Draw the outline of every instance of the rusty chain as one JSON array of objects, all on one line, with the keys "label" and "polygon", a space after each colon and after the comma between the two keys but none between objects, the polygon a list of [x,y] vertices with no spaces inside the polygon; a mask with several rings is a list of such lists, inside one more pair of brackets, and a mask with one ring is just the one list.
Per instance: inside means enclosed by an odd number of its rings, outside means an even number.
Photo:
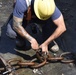
[{"label": "rusty chain", "polygon": [[[53,60],[53,62],[56,61],[54,62],[59,61],[63,63],[73,63],[75,61],[73,57],[73,54],[70,52],[65,52],[60,54],[60,56],[54,56],[56,57],[53,56],[49,53],[46,54],[44,53],[37,52],[36,54],[39,60],[42,61],[43,61],[43,58],[46,58],[47,62],[50,61],[52,62]],[[68,57],[70,54],[72,57],[73,58]]]},{"label": "rusty chain", "polygon": [[[40,51],[37,51],[36,54],[37,58],[37,59],[35,59],[32,60],[27,62],[24,62],[20,59],[15,58],[11,59],[10,58],[7,62],[1,55],[0,57],[0,61],[3,62],[4,67],[2,67],[0,68],[0,72],[4,72],[0,75],[5,75],[11,73],[13,72],[11,71],[13,71],[20,68],[25,67],[38,68],[45,65],[46,64],[52,62],[57,62],[58,61],[64,63],[73,63],[74,61],[74,59],[70,59],[69,57],[67,58],[65,57],[73,54],[70,52],[65,52],[60,55],[61,56],[55,57],[50,54],[51,53],[46,53],[46,54]],[[35,61],[38,59],[40,61],[39,63],[38,63]],[[13,74],[12,73],[12,75],[13,75]]]},{"label": "rusty chain", "polygon": [[[0,75],[6,75],[6,72],[10,73],[12,75],[14,74],[11,72],[11,65],[9,65],[5,59],[0,55],[0,62],[2,62],[1,66],[0,64],[1,69],[0,67]],[[1,67],[2,65],[4,67]]]}]

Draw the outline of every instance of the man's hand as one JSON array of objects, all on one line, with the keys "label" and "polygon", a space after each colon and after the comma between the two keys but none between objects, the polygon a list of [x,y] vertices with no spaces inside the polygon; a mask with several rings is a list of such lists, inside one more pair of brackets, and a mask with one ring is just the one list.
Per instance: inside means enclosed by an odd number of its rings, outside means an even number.
[{"label": "man's hand", "polygon": [[42,49],[42,52],[47,53],[48,53],[48,45],[45,43],[42,44],[38,47]]},{"label": "man's hand", "polygon": [[39,49],[39,45],[37,41],[33,38],[32,38],[30,42],[31,42],[31,45],[32,49],[37,50]]}]

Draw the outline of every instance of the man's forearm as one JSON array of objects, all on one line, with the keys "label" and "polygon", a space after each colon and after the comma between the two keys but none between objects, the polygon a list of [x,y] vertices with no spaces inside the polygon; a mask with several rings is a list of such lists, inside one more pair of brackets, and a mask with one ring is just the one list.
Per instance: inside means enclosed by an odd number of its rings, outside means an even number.
[{"label": "man's forearm", "polygon": [[22,19],[16,18],[14,15],[13,20],[13,26],[14,30],[24,38],[26,38],[30,43],[31,41],[33,38],[34,37],[30,36],[22,26]]},{"label": "man's forearm", "polygon": [[62,31],[64,30],[61,30],[61,28],[57,28],[54,32],[45,42],[47,44],[48,44],[57,38],[66,30]]}]

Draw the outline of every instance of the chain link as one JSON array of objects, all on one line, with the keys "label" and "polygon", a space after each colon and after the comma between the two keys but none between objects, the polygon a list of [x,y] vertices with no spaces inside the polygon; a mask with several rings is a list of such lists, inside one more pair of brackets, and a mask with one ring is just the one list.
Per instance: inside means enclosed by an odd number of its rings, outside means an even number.
[{"label": "chain link", "polygon": [[[58,62],[57,61],[64,63],[73,63],[74,61],[74,59],[69,59],[71,58],[67,59],[66,56],[72,55],[72,56],[74,55],[70,52],[66,52],[62,53],[59,57],[55,56],[57,57],[51,55],[48,51],[48,53],[44,53],[41,51],[37,51],[36,53],[37,59],[34,59],[30,61],[26,62],[24,62],[20,59],[15,58],[11,59],[6,62],[6,60],[1,56],[0,55],[0,60],[3,62],[4,66],[5,67],[0,68],[0,72],[4,71],[6,71],[1,74],[4,75],[11,73],[16,70],[23,67],[30,67],[35,69],[43,66],[48,63],[50,63],[50,61]],[[39,63],[37,63],[37,60],[39,60]],[[65,61],[65,59],[66,59],[66,60]],[[12,75],[13,75],[13,74],[12,73]]]}]

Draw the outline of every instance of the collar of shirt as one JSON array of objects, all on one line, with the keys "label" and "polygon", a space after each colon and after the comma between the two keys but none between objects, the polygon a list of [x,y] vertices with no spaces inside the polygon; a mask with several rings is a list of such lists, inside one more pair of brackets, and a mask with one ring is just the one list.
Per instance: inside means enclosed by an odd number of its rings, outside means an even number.
[{"label": "collar of shirt", "polygon": [[31,4],[31,0],[26,0],[26,1],[28,8]]}]

